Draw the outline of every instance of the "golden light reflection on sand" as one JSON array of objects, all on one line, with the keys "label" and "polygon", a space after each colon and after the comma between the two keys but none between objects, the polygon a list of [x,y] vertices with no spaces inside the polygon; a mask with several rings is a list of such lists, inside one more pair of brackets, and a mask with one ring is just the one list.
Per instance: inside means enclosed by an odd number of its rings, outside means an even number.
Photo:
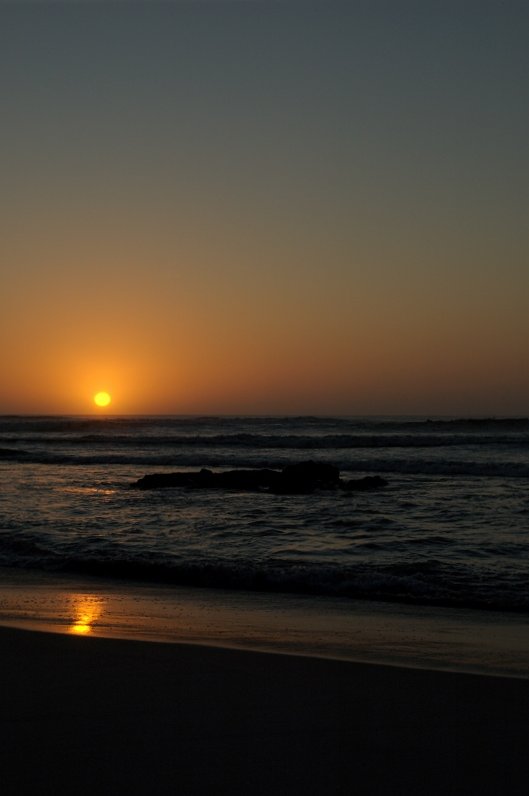
[{"label": "golden light reflection on sand", "polygon": [[104,602],[102,598],[95,595],[85,594],[71,595],[72,609],[72,613],[75,618],[73,622],[68,629],[68,633],[76,635],[89,635],[93,630],[94,626],[103,613],[104,607]]}]

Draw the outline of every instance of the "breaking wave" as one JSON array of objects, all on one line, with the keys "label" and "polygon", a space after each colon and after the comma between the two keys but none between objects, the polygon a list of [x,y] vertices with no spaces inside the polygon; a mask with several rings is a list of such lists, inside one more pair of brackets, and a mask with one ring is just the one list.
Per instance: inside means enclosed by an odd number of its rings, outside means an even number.
[{"label": "breaking wave", "polygon": [[170,562],[143,557],[123,557],[117,550],[115,556],[107,549],[105,556],[83,554],[62,556],[48,550],[42,540],[33,536],[26,539],[0,540],[0,565],[35,568],[51,571],[99,576],[106,578],[205,588],[328,596],[412,604],[529,613],[529,590],[525,579],[508,576],[498,580],[497,573],[488,581],[482,577],[477,578],[470,567],[447,569],[433,561],[412,564],[380,565],[359,564],[355,566],[296,564],[285,562],[198,561]]},{"label": "breaking wave", "polygon": [[[260,468],[281,469],[288,463],[307,458],[296,454],[293,448],[286,448],[283,456],[266,455],[256,450],[245,455],[232,450],[212,449],[205,447],[201,450],[189,450],[166,452],[155,451],[129,452],[102,451],[94,452],[65,452],[22,449],[0,449],[0,461],[7,461],[32,464],[88,466],[101,465],[118,465],[144,467],[183,468],[219,467],[234,468]],[[337,453],[335,448],[332,463],[343,472],[364,472],[397,473],[412,475],[450,476],[455,475],[519,478],[529,477],[529,461],[515,461],[452,459],[442,458],[432,459],[415,456],[411,458],[393,458],[389,456],[351,457]],[[310,456],[315,459],[329,459],[321,454]]]}]

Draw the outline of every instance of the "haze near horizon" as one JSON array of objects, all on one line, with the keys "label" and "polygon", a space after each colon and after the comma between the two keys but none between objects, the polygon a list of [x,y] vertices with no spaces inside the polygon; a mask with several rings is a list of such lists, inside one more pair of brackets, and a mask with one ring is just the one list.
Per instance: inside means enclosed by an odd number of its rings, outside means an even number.
[{"label": "haze near horizon", "polygon": [[124,2],[1,3],[0,7],[0,60],[2,79],[2,233],[0,271],[0,413],[86,413],[94,411],[93,395],[109,393],[114,413],[220,413],[526,415],[529,411],[528,245],[529,107],[527,102],[529,6],[521,2],[285,2]]}]

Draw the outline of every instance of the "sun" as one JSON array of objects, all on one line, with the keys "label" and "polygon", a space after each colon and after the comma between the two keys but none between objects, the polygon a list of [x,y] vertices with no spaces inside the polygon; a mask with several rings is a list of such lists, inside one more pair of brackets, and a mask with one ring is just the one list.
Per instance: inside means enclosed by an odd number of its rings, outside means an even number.
[{"label": "sun", "polygon": [[111,402],[111,396],[108,392],[102,391],[95,394],[93,398],[95,404],[99,407],[104,407],[108,406]]}]

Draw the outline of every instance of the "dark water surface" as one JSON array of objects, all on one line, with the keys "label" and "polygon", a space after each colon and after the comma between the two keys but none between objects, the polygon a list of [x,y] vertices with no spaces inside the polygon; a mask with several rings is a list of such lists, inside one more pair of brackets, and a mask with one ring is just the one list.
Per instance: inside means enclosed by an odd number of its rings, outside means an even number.
[{"label": "dark water surface", "polygon": [[[367,418],[0,417],[0,566],[85,574],[166,585],[351,598],[386,602],[529,613],[529,422],[524,419]],[[367,493],[320,492],[304,496],[174,489],[148,492],[131,491],[130,484],[145,473],[190,468],[279,467],[308,459],[330,462],[340,468],[343,478],[382,474],[390,482],[383,490]]]}]

